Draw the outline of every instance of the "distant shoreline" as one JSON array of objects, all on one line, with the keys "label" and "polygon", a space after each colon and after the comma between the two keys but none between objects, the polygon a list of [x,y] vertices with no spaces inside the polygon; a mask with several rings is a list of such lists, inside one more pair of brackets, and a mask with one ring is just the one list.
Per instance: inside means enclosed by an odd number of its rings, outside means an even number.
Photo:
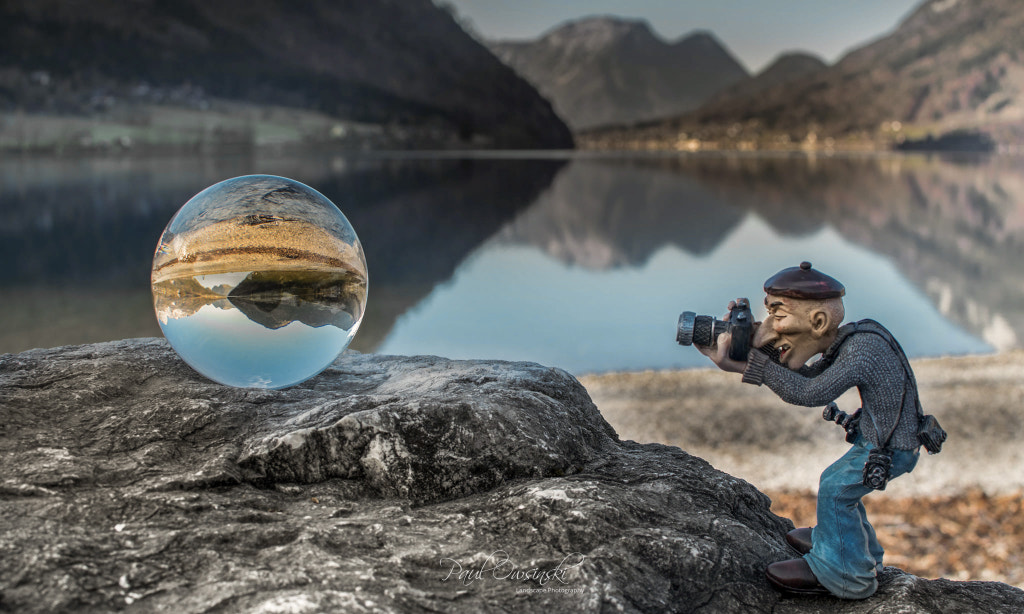
[{"label": "distant shoreline", "polygon": [[[483,143],[468,142],[430,126],[360,123],[306,110],[217,100],[210,108],[199,108],[130,104],[115,111],[86,115],[9,112],[0,112],[0,153],[35,156],[158,156],[192,154],[240,154],[256,152],[294,153],[315,151],[364,153],[374,151],[502,151]],[[785,132],[766,132],[750,138],[733,138],[718,126],[710,125],[699,129],[711,135],[700,136],[647,126],[593,129],[574,134],[575,152],[670,153],[724,152],[729,153],[790,153],[821,154],[915,152],[934,153],[1023,153],[1024,149],[1014,144],[994,144],[982,133],[961,131],[935,136],[923,129],[908,135],[858,133],[833,137],[793,139]]]},{"label": "distant shoreline", "polygon": [[[621,151],[663,151],[685,153],[720,151],[737,153],[784,152],[815,154],[854,153],[1004,153],[1015,154],[1024,152],[1024,148],[1014,143],[996,143],[984,131],[956,130],[935,135],[925,129],[920,129],[911,136],[886,134],[876,135],[861,133],[818,138],[811,132],[803,139],[793,139],[787,132],[769,132],[745,139],[731,137],[726,134],[696,137],[662,127],[657,129],[644,128],[595,130],[574,135],[578,149],[594,151],[612,150]],[[709,126],[698,130],[714,132],[721,127]]]},{"label": "distant shoreline", "polygon": [[0,112],[0,153],[45,156],[88,156],[212,154],[250,153],[256,151],[282,152],[395,150],[432,148],[443,149],[490,145],[489,141],[469,143],[456,134],[430,126],[367,123],[338,118],[316,111],[222,100],[215,100],[206,108],[144,104],[125,104],[108,111],[91,114],[28,113],[17,111]]}]

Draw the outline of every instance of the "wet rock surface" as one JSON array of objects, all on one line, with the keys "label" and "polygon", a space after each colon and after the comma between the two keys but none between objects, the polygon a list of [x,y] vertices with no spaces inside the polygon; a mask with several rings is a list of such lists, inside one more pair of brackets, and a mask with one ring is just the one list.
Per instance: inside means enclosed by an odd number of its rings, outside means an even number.
[{"label": "wet rock surface", "polygon": [[675,447],[621,441],[595,408],[584,388],[567,373],[535,364],[347,354],[317,378],[284,391],[230,389],[205,380],[182,363],[162,339],[133,340],[0,355],[0,611],[37,612],[173,611],[178,612],[448,611],[863,612],[1021,611],[1024,592],[998,583],[927,581],[887,567],[878,593],[866,602],[781,598],[762,576],[767,563],[793,556],[782,536],[793,525],[769,512],[769,499],[750,485]]}]

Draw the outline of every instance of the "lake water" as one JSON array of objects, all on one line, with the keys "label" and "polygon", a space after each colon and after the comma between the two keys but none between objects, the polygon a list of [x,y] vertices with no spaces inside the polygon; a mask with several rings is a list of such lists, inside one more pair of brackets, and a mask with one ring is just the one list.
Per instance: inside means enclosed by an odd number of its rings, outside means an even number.
[{"label": "lake water", "polygon": [[351,347],[360,351],[536,361],[580,374],[613,370],[707,366],[706,358],[674,341],[676,321],[684,309],[720,317],[728,300],[744,295],[759,306],[763,281],[780,269],[806,260],[845,283],[847,319],[875,318],[891,329],[911,356],[977,353],[1021,347],[1024,333],[1024,160],[1012,157],[954,159],[916,155],[813,156],[779,155],[417,154],[378,154],[292,157],[252,156],[68,159],[0,158],[0,255],[10,268],[0,283],[0,352],[159,334],[148,281],[154,248],[166,223],[187,199],[211,184],[238,175],[264,173],[290,177],[317,189],[342,209],[363,242],[369,268],[369,297],[364,322]]}]

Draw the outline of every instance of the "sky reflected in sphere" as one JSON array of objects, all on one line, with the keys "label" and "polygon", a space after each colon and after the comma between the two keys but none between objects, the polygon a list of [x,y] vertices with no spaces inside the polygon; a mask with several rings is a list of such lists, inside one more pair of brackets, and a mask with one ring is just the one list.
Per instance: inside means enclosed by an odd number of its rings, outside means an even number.
[{"label": "sky reflected in sphere", "polygon": [[317,191],[294,180],[268,175],[249,175],[216,183],[189,200],[170,221],[159,242],[154,257],[151,281],[156,314],[163,333],[182,359],[203,375],[220,383],[237,387],[284,388],[312,378],[332,363],[354,338],[363,317],[367,295],[367,269],[363,249],[351,225],[339,209]]}]

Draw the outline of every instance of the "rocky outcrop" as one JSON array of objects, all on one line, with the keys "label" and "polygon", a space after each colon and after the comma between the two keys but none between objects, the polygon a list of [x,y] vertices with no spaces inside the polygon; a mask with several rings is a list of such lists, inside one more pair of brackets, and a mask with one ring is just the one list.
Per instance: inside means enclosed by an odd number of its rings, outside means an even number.
[{"label": "rocky outcrop", "polygon": [[535,364],[347,354],[317,378],[282,392],[227,388],[205,380],[185,366],[162,339],[139,339],[0,355],[0,456],[4,470],[0,484],[0,610],[27,612],[173,611],[180,612],[442,611],[861,612],[1020,611],[1024,593],[1001,584],[927,581],[887,568],[878,594],[863,603],[823,599],[781,599],[762,577],[765,564],[792,555],[782,537],[791,524],[769,513],[769,500],[757,490],[677,448],[619,441],[578,382],[564,372]]}]

